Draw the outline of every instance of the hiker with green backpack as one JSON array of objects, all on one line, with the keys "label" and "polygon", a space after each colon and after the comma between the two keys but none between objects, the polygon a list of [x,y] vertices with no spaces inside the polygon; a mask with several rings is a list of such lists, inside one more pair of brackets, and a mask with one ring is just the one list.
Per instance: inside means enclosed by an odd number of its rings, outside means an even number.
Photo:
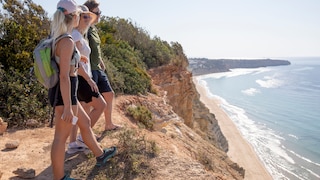
[{"label": "hiker with green backpack", "polygon": [[[78,79],[78,74],[77,72],[79,67],[80,55],[71,36],[70,35],[73,29],[79,25],[79,15],[82,11],[74,0],[60,0],[57,5],[57,9],[54,14],[51,26],[52,38],[56,39],[64,34],[68,34],[54,43],[56,47],[54,49],[53,55],[58,65],[59,71],[59,81],[55,86],[49,89],[49,99],[52,106],[55,101],[55,129],[54,138],[51,151],[51,157],[53,172],[53,180],[69,179],[73,179],[66,176],[64,172],[65,149],[65,145],[73,126],[72,121],[78,119],[76,123],[80,129],[83,140],[96,157],[96,166],[103,166],[116,152],[116,147],[114,147],[103,149],[99,146],[90,126],[90,119],[77,99]],[[58,95],[56,101],[55,98],[56,91]]]}]

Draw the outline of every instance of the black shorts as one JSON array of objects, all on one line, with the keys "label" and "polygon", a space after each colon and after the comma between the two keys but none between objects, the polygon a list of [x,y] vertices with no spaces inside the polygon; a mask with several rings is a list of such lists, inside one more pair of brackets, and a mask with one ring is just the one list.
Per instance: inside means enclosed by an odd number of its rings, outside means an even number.
[{"label": "black shorts", "polygon": [[109,92],[113,91],[111,87],[110,83],[107,76],[105,72],[101,70],[92,70],[92,72],[93,78],[92,78],[96,83],[99,89],[99,91],[100,93]]},{"label": "black shorts", "polygon": [[[57,95],[57,99],[56,106],[59,106],[64,105],[63,100],[61,94],[60,86],[57,85],[61,82],[59,81],[55,87],[49,89],[49,98],[51,106],[55,105],[54,104],[54,103],[56,92],[58,93]],[[71,101],[72,105],[77,105],[77,94],[76,94],[78,86],[78,78],[76,77],[70,77],[71,89]]]},{"label": "black shorts", "polygon": [[82,102],[88,103],[92,101],[92,97],[94,97],[98,98],[100,94],[101,93],[92,91],[91,87],[88,83],[82,76],[78,76],[78,80],[79,82],[77,96],[79,101]]}]

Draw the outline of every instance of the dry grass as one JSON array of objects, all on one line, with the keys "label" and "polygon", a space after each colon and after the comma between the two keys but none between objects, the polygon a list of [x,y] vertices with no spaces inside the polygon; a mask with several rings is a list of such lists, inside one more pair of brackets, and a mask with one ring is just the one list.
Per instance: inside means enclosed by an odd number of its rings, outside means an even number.
[{"label": "dry grass", "polygon": [[159,152],[159,150],[155,142],[146,140],[144,136],[133,130],[125,130],[115,135],[115,138],[119,139],[117,146],[118,150],[117,155],[109,160],[105,167],[95,167],[95,163],[96,161],[92,153],[87,154],[86,156],[82,155],[82,157],[77,157],[77,159],[87,159],[82,161],[82,163],[78,164],[77,168],[73,169],[71,173],[71,177],[76,177],[76,178],[97,180],[120,179],[152,179],[153,176],[149,162],[152,158],[156,157]]}]

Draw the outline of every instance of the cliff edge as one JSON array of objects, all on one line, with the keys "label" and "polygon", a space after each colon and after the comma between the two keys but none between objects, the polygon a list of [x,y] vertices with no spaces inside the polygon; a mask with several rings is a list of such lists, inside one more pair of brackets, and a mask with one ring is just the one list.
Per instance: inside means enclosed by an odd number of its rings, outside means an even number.
[{"label": "cliff edge", "polygon": [[[94,132],[99,136],[101,146],[106,147],[116,145],[119,150],[117,154],[105,168],[94,168],[95,159],[92,155],[84,153],[72,155],[66,155],[65,166],[65,171],[74,178],[83,179],[149,179],[165,180],[194,179],[219,179],[223,180],[232,179],[243,179],[245,175],[245,170],[237,164],[230,160],[226,153],[228,149],[228,142],[222,133],[215,117],[201,102],[192,80],[192,74],[183,67],[169,65],[149,70],[154,86],[158,93],[137,96],[123,95],[116,96],[113,114],[113,121],[124,127],[120,130],[111,132],[103,132],[104,120],[102,116],[94,128]],[[35,179],[52,179],[52,172],[50,156],[51,145],[54,134],[54,128],[44,127],[40,128],[22,130],[10,129],[0,137],[0,147],[4,148],[5,144],[13,140],[18,140],[19,145],[16,149],[10,150],[3,149],[0,153],[1,160],[0,171],[3,179],[9,179],[18,178],[13,172],[20,168],[31,169],[35,170]],[[127,108],[134,105],[146,107],[150,110],[154,124],[154,131],[139,127],[138,123],[128,114]],[[151,152],[144,152],[148,142],[154,142],[157,148],[157,155],[153,156]],[[137,133],[124,140],[132,131]],[[142,153],[132,151],[142,147]],[[143,159],[144,155],[148,160]]]}]

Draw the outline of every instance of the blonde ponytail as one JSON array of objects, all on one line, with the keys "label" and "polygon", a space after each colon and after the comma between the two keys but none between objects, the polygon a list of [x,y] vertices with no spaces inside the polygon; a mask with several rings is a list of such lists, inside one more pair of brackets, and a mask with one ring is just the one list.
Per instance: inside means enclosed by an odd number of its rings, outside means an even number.
[{"label": "blonde ponytail", "polygon": [[72,20],[73,16],[74,15],[70,14],[65,15],[61,10],[57,9],[58,10],[54,13],[53,18],[51,25],[51,37],[53,37],[55,39],[60,36],[60,35],[65,34],[68,32],[68,28],[71,24],[72,26]]}]

